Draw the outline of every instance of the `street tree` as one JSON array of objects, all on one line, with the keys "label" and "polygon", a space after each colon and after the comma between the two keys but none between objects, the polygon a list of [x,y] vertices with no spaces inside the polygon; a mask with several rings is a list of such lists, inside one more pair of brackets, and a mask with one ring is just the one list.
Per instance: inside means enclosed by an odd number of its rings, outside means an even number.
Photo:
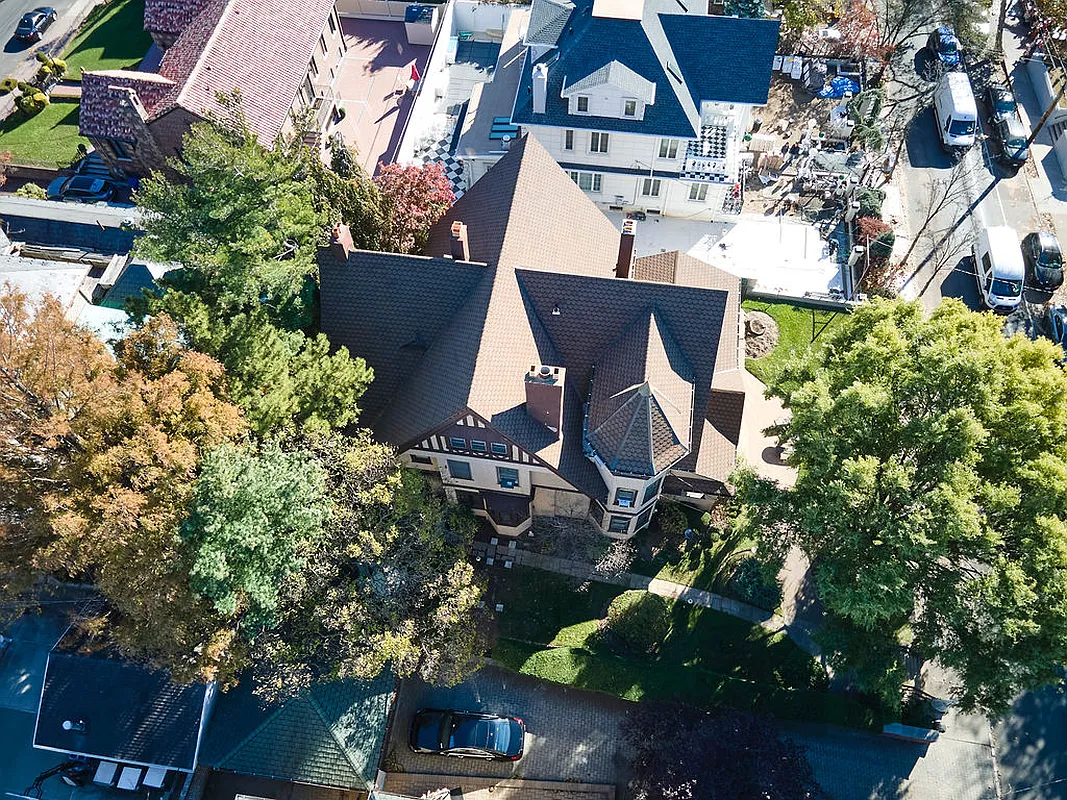
[{"label": "street tree", "polygon": [[824,346],[788,363],[769,388],[791,412],[791,420],[778,428],[798,474],[795,487],[784,489],[744,471],[736,477],[742,508],[737,521],[740,531],[759,536],[761,555],[781,561],[794,545],[808,557],[828,620],[824,643],[837,670],[855,670],[866,687],[880,692],[886,701],[897,701],[905,649],[942,664],[954,678],[953,692],[965,709],[1002,713],[1019,691],[1059,680],[1067,652],[1067,376],[1056,362],[1063,356],[1050,341],[1003,337],[997,317],[970,312],[959,301],[945,300],[927,319],[919,305],[890,300],[866,303],[829,332]]},{"label": "street tree", "polygon": [[653,703],[637,703],[628,711],[623,724],[623,735],[635,751],[632,786],[636,800],[748,800],[753,797],[768,800],[812,800],[822,796],[803,748],[791,740],[783,739],[771,720],[727,709],[710,711],[680,704]]},{"label": "street tree", "polygon": [[382,245],[385,250],[400,253],[421,253],[426,244],[429,229],[451,206],[456,199],[451,184],[438,161],[419,166],[402,166],[398,164],[385,165],[375,179],[382,199],[385,218]]},{"label": "street tree", "polygon": [[4,508],[0,518],[0,572],[5,576],[1,594],[12,600],[44,575],[95,584],[103,599],[80,624],[103,631],[124,653],[168,666],[182,679],[226,678],[242,665],[242,649],[231,627],[190,591],[185,554],[173,534],[185,516],[202,453],[242,435],[245,425],[239,410],[226,400],[223,368],[214,360],[183,347],[175,325],[163,316],[116,344],[117,360],[94,334],[68,322],[54,297],[33,303],[9,287],[0,294],[0,485]]},{"label": "street tree", "polygon": [[190,553],[189,575],[192,589],[210,601],[219,615],[241,625],[245,638],[253,638],[263,629],[279,623],[279,605],[289,579],[305,567],[309,553],[324,534],[324,526],[330,512],[326,496],[325,473],[309,453],[300,451],[284,452],[275,444],[260,446],[226,444],[205,455],[190,511],[179,532]]},{"label": "street tree", "polygon": [[282,623],[256,639],[252,648],[261,686],[267,694],[287,695],[322,677],[371,679],[388,666],[400,676],[416,675],[436,683],[453,684],[463,679],[479,665],[485,625],[475,624],[476,606],[483,590],[469,561],[469,548],[476,525],[473,517],[435,497],[420,474],[400,469],[394,451],[363,435],[315,437],[305,443],[327,474],[327,492],[333,511],[324,535],[306,556],[306,567],[288,583],[280,608]]}]

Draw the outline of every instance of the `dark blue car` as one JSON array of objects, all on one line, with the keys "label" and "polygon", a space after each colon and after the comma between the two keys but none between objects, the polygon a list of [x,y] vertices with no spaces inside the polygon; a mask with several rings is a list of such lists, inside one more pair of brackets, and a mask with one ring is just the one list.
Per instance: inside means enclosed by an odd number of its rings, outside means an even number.
[{"label": "dark blue car", "polygon": [[961,61],[961,48],[959,40],[951,28],[947,26],[940,26],[929,35],[926,48],[946,67],[953,68],[959,65]]},{"label": "dark blue car", "polygon": [[40,42],[44,32],[56,21],[57,13],[52,7],[38,7],[24,14],[15,30],[15,38],[24,42]]},{"label": "dark blue car", "polygon": [[476,758],[501,761],[516,761],[522,758],[526,725],[519,718],[485,713],[435,709],[425,709],[417,712],[412,722],[409,737],[409,746],[415,752],[465,758]]}]

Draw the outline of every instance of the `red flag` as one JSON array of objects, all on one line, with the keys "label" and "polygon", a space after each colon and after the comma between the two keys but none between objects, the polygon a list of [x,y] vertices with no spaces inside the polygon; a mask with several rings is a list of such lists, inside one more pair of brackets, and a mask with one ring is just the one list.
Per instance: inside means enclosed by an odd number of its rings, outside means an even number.
[{"label": "red flag", "polygon": [[413,62],[411,66],[410,80],[416,82],[420,80],[420,76],[419,72],[415,63]]}]

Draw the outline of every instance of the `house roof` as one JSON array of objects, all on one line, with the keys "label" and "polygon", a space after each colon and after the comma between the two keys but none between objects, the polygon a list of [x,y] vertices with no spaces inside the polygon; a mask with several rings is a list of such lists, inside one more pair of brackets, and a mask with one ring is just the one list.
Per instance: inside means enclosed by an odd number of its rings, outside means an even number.
[{"label": "house roof", "polygon": [[578,93],[585,92],[602,85],[612,85],[621,88],[629,95],[641,100],[645,103],[652,103],[655,97],[655,84],[635,72],[630,68],[618,61],[613,60],[587,76],[563,88],[563,95],[567,97]]},{"label": "house roof", "polygon": [[[558,48],[541,56],[536,62],[548,64],[548,98],[545,114],[532,113],[532,60],[528,51],[511,121],[520,124],[534,124],[695,138],[700,126],[700,102],[711,101],[758,104],[766,101],[779,23],[775,21],[705,16],[700,3],[694,3],[687,14],[679,0],[644,0],[639,19],[625,19],[593,14],[593,0],[577,0],[577,7],[570,16]],[[564,88],[592,76],[614,60],[655,85],[655,102],[646,108],[643,119],[571,115],[561,93]]]},{"label": "house roof", "polygon": [[[57,646],[48,656],[34,738],[34,746],[114,760],[161,766],[188,771],[194,770],[208,693],[214,691],[213,686],[202,684],[179,685],[172,682],[166,672],[152,670],[107,654],[84,654]],[[84,730],[63,730],[64,721],[84,724]]]},{"label": "house roof", "polygon": [[[738,369],[737,348],[738,281],[720,277],[721,286],[695,287],[614,278],[620,234],[532,137],[525,137],[430,230],[429,253],[446,253],[452,221],[466,222],[471,258],[487,263],[354,251],[343,264],[324,257],[320,264],[322,327],[335,346],[343,345],[365,358],[377,377],[362,400],[363,421],[385,440],[406,448],[459,416],[474,412],[590,496],[602,497],[607,490],[583,449],[584,404],[595,365],[631,326],[669,330],[667,348],[678,349],[692,373],[692,408],[707,409],[713,376],[723,369]],[[526,413],[524,376],[532,363],[567,367],[563,420],[558,438]],[[694,466],[703,441],[702,413],[688,427],[689,460]],[[674,383],[652,371],[673,407],[682,407]],[[678,358],[668,362],[687,375]],[[681,426],[670,409],[670,426]]]},{"label": "house roof", "polygon": [[145,110],[145,117],[150,123],[178,107],[200,116],[219,110],[217,95],[241,89],[243,109],[251,130],[265,143],[271,143],[281,131],[304,78],[321,33],[334,9],[334,0],[209,0],[182,30],[175,42],[165,53],[157,74],[132,72],[90,72],[84,74],[80,129],[84,135],[132,140],[136,138],[120,104],[125,94],[111,90],[112,85],[134,88]]},{"label": "house roof", "polygon": [[626,329],[595,363],[588,417],[588,441],[612,471],[652,477],[690,452],[694,390],[692,369],[660,314],[653,310],[640,317]]},{"label": "house roof", "polygon": [[529,22],[525,38],[526,44],[538,44],[550,46],[555,46],[566,27],[566,23],[575,7],[573,2],[569,0],[534,0],[531,6]]},{"label": "house roof", "polygon": [[250,775],[343,788],[366,789],[375,780],[396,681],[391,672],[385,671],[372,681],[339,680],[313,686],[294,698],[268,705],[254,694],[255,682],[247,676],[238,686],[218,697],[200,762],[213,768]]},{"label": "house roof", "polygon": [[211,0],[145,0],[144,19],[144,30],[151,32],[170,34],[179,34]]}]

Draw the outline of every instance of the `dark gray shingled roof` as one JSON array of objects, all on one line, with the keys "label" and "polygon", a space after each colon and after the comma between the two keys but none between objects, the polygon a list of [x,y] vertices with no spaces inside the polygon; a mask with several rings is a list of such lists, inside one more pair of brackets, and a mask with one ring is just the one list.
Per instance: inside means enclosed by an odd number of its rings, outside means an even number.
[{"label": "dark gray shingled roof", "polygon": [[[681,353],[692,374],[692,409],[707,409],[713,378],[722,370],[737,370],[739,281],[709,267],[703,278],[707,285],[685,286],[614,278],[620,233],[533,138],[525,137],[430,230],[428,253],[447,253],[452,221],[467,223],[471,258],[488,264],[356,251],[342,264],[325,255],[320,263],[322,328],[333,344],[365,358],[377,377],[362,401],[365,422],[384,440],[406,448],[458,417],[473,412],[590,496],[603,497],[606,490],[594,466],[583,454],[583,408],[594,366],[631,326],[670,331],[666,346]],[[558,438],[525,412],[524,374],[533,363],[567,367],[562,430]],[[702,446],[704,413],[695,413],[684,438],[691,450],[682,463],[694,468]],[[733,461],[735,449],[719,439],[723,459]],[[660,392],[675,391],[665,376],[657,378]],[[674,409],[670,425],[679,425]]]},{"label": "dark gray shingled roof", "polygon": [[344,680],[315,685],[294,698],[271,705],[264,704],[254,693],[254,682],[247,676],[238,686],[219,696],[204,745],[201,763],[218,769],[270,778],[351,789],[367,789],[375,780],[396,679],[388,669],[371,682]]},{"label": "dark gray shingled roof", "polygon": [[[578,0],[557,48],[532,61],[527,53],[511,119],[516,123],[696,138],[700,124],[700,102],[709,101],[761,104],[767,99],[779,27],[779,21],[706,16],[699,2],[683,4],[676,0],[644,0],[641,20],[596,17],[591,13],[594,0]],[[612,61],[618,61],[656,86],[656,102],[646,108],[643,119],[571,115],[560,90],[597,72]],[[546,113],[532,113],[532,68],[534,63],[549,64]]]},{"label": "dark gray shingled roof", "polygon": [[[207,693],[215,689],[204,684],[179,685],[172,682],[167,672],[150,670],[130,662],[99,653],[88,655],[58,649],[49,653],[33,745],[94,757],[166,767],[188,771],[194,770]],[[63,730],[63,721],[85,722],[85,731]]]},{"label": "dark gray shingled roof", "polygon": [[567,22],[575,6],[570,0],[534,0],[531,7],[526,36],[526,43],[555,46],[566,27]]}]

